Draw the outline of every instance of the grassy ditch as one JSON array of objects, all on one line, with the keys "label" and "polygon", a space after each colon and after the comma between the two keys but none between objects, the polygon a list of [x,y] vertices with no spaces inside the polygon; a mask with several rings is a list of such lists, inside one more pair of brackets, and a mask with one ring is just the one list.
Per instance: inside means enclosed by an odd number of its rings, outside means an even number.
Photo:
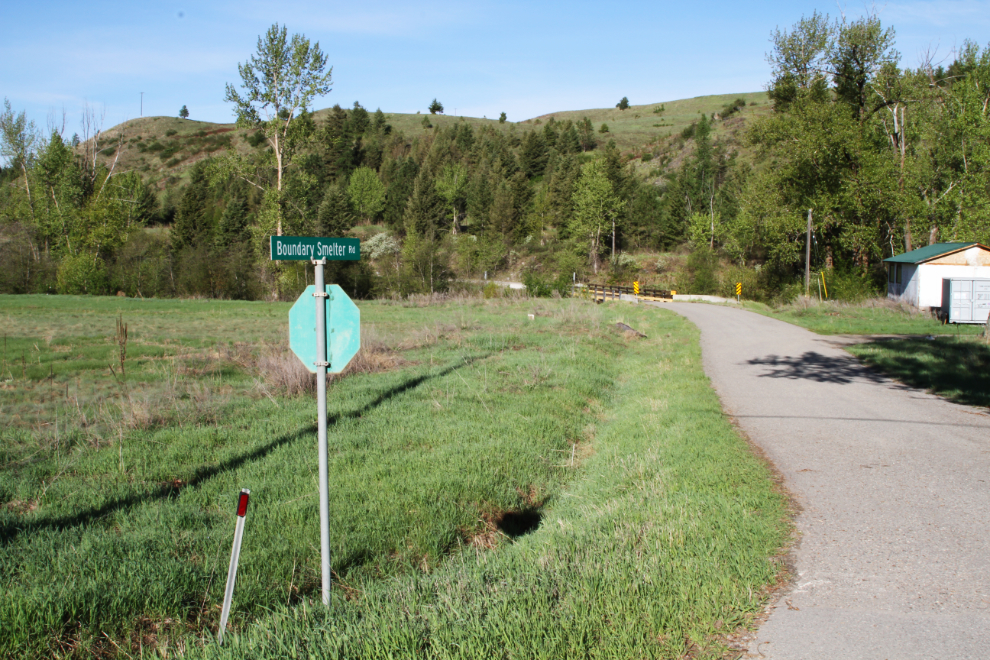
[{"label": "grassy ditch", "polygon": [[[200,657],[402,657],[558,657],[574,654],[614,657],[719,656],[718,636],[744,625],[780,571],[773,558],[787,535],[784,504],[767,471],[727,423],[701,369],[696,329],[674,314],[569,301],[458,300],[422,306],[362,303],[366,354],[354,375],[333,381],[330,388],[330,503],[335,585],[330,617],[320,606],[316,480],[315,405],[283,347],[288,304],[24,297],[3,299],[9,358],[4,358],[0,471],[0,657]],[[238,491],[253,489],[232,622],[223,650],[213,646]],[[622,320],[648,335],[646,339],[615,332],[614,323]],[[128,324],[127,356],[121,361],[117,319]]]}]

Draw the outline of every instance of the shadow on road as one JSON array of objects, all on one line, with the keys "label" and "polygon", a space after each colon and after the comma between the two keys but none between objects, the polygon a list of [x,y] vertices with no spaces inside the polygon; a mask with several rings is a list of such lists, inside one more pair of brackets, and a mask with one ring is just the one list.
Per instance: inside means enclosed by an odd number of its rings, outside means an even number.
[{"label": "shadow on road", "polygon": [[872,369],[862,364],[853,356],[835,357],[826,356],[810,350],[799,357],[787,356],[783,357],[774,355],[748,360],[747,364],[771,367],[761,377],[810,380],[825,383],[848,384],[856,380],[863,380],[875,383],[888,382],[883,376]]}]

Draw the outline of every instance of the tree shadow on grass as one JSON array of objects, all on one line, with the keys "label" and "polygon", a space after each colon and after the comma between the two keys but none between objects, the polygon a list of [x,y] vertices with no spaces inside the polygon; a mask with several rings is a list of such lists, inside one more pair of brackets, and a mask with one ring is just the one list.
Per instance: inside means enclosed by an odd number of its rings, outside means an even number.
[{"label": "tree shadow on grass", "polygon": [[[312,436],[317,430],[316,424],[310,424],[294,432],[286,434],[246,452],[223,461],[216,465],[198,467],[187,482],[169,482],[148,493],[136,494],[114,499],[100,506],[63,517],[38,520],[0,527],[0,545],[6,545],[20,535],[48,529],[61,530],[88,524],[111,514],[134,507],[147,502],[174,499],[183,490],[197,487],[219,475],[236,470],[245,465],[263,459],[277,449],[304,437]],[[367,404],[349,412],[328,417],[328,426],[345,419],[359,418],[386,402],[430,380],[444,376],[487,356],[476,355],[462,360],[432,374],[414,377],[384,391]]]},{"label": "tree shadow on grass", "polygon": [[891,377],[912,387],[928,390],[961,404],[975,406],[990,407],[990,347],[972,340],[947,337],[931,338],[900,338],[877,340],[849,348],[868,364],[882,371]]},{"label": "tree shadow on grass", "polygon": [[823,383],[848,384],[858,380],[864,380],[875,383],[880,383],[886,380],[883,375],[851,356],[826,356],[809,350],[799,357],[786,356],[782,357],[774,355],[748,360],[747,364],[769,366],[769,370],[759,375],[762,377],[810,380]]}]

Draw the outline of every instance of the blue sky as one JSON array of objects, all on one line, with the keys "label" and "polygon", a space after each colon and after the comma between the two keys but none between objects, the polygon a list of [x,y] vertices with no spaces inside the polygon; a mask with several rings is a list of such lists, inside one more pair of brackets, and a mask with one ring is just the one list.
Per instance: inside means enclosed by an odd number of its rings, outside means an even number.
[{"label": "blue sky", "polygon": [[[222,122],[233,120],[232,107],[223,101],[225,82],[238,83],[237,65],[254,53],[258,37],[275,21],[319,43],[333,67],[333,91],[314,106],[361,104],[388,112],[423,112],[434,97],[442,101],[448,114],[496,117],[504,110],[515,121],[554,111],[613,106],[624,95],[635,105],[703,95],[757,91],[768,81],[769,33],[776,27],[786,28],[816,9],[835,17],[841,6],[799,0],[794,2],[549,2],[481,1],[357,2],[286,0],[271,2],[203,0],[116,2],[111,0],[66,2],[5,0],[0,25],[0,94],[44,129],[49,113],[66,114],[66,135],[79,131],[80,108],[86,103],[105,114],[104,128],[141,115],[141,91],[144,116],[174,115],[186,104],[193,119]],[[903,66],[916,67],[923,52],[932,48],[944,59],[967,37],[984,46],[990,41],[990,0],[909,0],[876,6],[883,22],[896,28]],[[841,5],[848,17],[863,15],[867,5]]]}]

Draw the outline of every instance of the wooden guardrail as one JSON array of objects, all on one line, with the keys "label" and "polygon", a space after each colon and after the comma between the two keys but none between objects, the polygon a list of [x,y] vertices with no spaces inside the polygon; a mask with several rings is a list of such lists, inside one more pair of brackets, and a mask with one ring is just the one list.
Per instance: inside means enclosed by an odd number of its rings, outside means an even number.
[{"label": "wooden guardrail", "polygon": [[622,294],[637,296],[640,300],[647,301],[671,302],[676,291],[667,290],[642,288],[637,285],[631,286],[624,286],[589,284],[576,284],[573,289],[573,295],[580,298],[591,299],[597,301],[618,300]]}]

